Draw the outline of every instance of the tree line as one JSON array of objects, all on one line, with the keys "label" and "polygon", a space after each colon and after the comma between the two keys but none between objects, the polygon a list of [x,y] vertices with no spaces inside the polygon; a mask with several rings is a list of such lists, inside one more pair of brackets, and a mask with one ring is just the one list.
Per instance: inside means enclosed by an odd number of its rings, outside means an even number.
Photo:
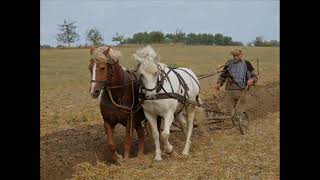
[{"label": "tree line", "polygon": [[113,40],[114,41],[118,42],[120,44],[145,44],[156,43],[160,44],[161,43],[165,44],[174,43],[180,43],[188,45],[209,45],[232,46],[243,46],[242,42],[233,41],[231,37],[222,35],[221,33],[214,34],[204,33],[191,33],[187,34],[182,31],[183,30],[179,29],[174,33],[169,33],[165,34],[159,31],[145,32],[141,32],[135,33],[132,37],[124,38],[124,36],[117,33]]},{"label": "tree line", "polygon": [[[124,35],[117,33],[112,37],[112,41],[116,42],[120,45],[133,44],[177,44],[175,43],[190,45],[208,45],[231,46],[244,46],[243,42],[237,41],[233,41],[232,37],[226,36],[220,33],[215,34],[205,33],[190,33],[186,34],[182,29],[178,29],[173,33],[169,33],[165,34],[161,31],[143,32],[139,32],[135,33],[130,37],[125,38]],[[65,20],[63,24],[58,24],[58,32],[56,38],[58,44],[57,48],[71,47],[71,44],[76,42],[80,40],[80,37],[76,30],[77,29],[76,22],[69,22]],[[104,45],[103,41],[104,41],[103,35],[101,33],[97,28],[92,28],[86,31],[86,39],[88,43],[77,47],[99,46]],[[276,40],[267,41],[263,40],[263,36],[258,36],[255,40],[246,44],[248,46],[280,47],[280,42]],[[46,45],[40,45],[40,48],[49,48],[52,46]]]}]

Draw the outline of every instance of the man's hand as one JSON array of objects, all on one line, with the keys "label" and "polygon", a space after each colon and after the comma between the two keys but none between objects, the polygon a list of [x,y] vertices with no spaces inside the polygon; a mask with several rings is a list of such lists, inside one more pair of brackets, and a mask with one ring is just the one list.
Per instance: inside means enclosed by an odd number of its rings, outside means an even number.
[{"label": "man's hand", "polygon": [[247,82],[247,85],[252,86],[254,85],[254,80],[253,79],[249,79]]},{"label": "man's hand", "polygon": [[220,90],[221,85],[219,83],[214,87],[216,90]]}]

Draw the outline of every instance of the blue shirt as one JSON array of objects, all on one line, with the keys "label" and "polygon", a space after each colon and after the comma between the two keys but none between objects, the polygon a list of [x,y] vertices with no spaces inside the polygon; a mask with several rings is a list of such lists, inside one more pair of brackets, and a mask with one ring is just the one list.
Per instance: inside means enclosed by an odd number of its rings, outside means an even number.
[{"label": "blue shirt", "polygon": [[241,60],[237,61],[233,59],[230,63],[228,67],[228,70],[230,74],[233,78],[233,79],[241,88],[245,88],[246,86],[246,76],[247,68],[246,64],[244,60]]}]

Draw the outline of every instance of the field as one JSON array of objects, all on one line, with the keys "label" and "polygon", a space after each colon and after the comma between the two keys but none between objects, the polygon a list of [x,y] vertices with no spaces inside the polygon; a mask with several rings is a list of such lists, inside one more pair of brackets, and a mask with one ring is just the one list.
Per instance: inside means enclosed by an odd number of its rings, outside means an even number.
[{"label": "field", "polygon": [[[250,99],[248,103],[251,119],[248,134],[241,135],[237,129],[207,131],[207,133],[201,133],[195,132],[192,137],[192,143],[189,156],[185,157],[181,154],[184,143],[184,135],[179,132],[172,133],[170,139],[176,152],[172,155],[163,155],[163,162],[154,162],[154,147],[153,140],[147,138],[145,156],[137,158],[137,144],[135,136],[134,151],[131,159],[120,166],[113,165],[110,157],[110,153],[106,147],[103,123],[99,110],[99,100],[92,100],[88,92],[90,77],[88,68],[89,54],[89,49],[41,49],[40,53],[41,59],[40,66],[41,80],[41,103],[40,166],[41,179],[47,180],[54,179],[155,179],[279,179],[279,133],[279,80],[279,48],[247,47],[242,47],[246,57],[256,68],[256,59],[259,58],[260,73],[258,85],[250,89]],[[197,74],[204,74],[212,71],[225,63],[229,57],[229,51],[235,47],[203,46],[194,46],[154,45],[155,50],[159,53],[162,63],[173,64],[190,68]],[[223,96],[223,91],[217,91],[212,88],[218,76],[214,76],[200,81],[202,88],[201,96],[204,101],[220,103]],[[113,47],[122,52],[124,59],[119,63],[132,70],[136,66],[132,56],[139,46],[131,46],[127,47]],[[124,131],[120,125],[115,128],[115,138],[121,153],[123,152],[123,141]]]}]

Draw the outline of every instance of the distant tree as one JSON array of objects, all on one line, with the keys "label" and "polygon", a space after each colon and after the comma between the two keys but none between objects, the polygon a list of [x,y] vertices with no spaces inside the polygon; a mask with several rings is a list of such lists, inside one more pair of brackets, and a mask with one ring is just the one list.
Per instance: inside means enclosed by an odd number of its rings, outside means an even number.
[{"label": "distant tree", "polygon": [[196,44],[200,44],[198,40],[198,38],[197,34],[193,33],[189,33],[188,35],[187,33],[186,40],[186,44],[192,44],[192,45]]},{"label": "distant tree", "polygon": [[129,38],[124,38],[123,43],[124,44],[134,44],[135,43],[132,38],[128,37]]},{"label": "distant tree", "polygon": [[120,42],[118,43],[120,44],[124,44],[125,38],[124,40],[124,35],[121,35],[117,32],[113,38],[112,36],[112,41]]},{"label": "distant tree", "polygon": [[61,48],[62,49],[66,47],[63,45],[57,45],[56,48]]},{"label": "distant tree", "polygon": [[245,45],[249,47],[250,47],[254,45],[254,43],[253,42],[249,42]]},{"label": "distant tree", "polygon": [[161,43],[165,38],[163,33],[158,31],[154,31],[149,33],[150,39],[152,43]]},{"label": "distant tree", "polygon": [[271,40],[270,43],[272,47],[279,47],[280,46],[280,42],[276,40]]},{"label": "distant tree", "polygon": [[210,34],[207,34],[207,38],[206,45],[213,45],[215,41],[215,39],[214,35]]},{"label": "distant tree", "polygon": [[95,28],[91,28],[93,29],[88,30],[86,36],[87,41],[88,41],[94,46],[101,46],[103,44],[103,40],[104,40],[101,33]]},{"label": "distant tree", "polygon": [[255,41],[253,42],[254,46],[259,46],[257,47],[261,46],[265,46],[265,44],[262,36],[257,36]]},{"label": "distant tree", "polygon": [[135,33],[133,36],[132,41],[135,43],[142,44],[144,41],[145,37],[145,33],[139,32],[140,33]]},{"label": "distant tree", "polygon": [[224,38],[222,34],[221,33],[217,33],[214,37],[215,40],[215,44],[218,45],[224,45]]},{"label": "distant tree", "polygon": [[165,35],[165,39],[169,42],[173,42],[174,36],[174,35],[170,33]]},{"label": "distant tree", "polygon": [[233,41],[229,44],[232,46],[244,46],[244,44],[242,42],[238,41]]},{"label": "distant tree", "polygon": [[151,43],[151,38],[150,33],[146,32],[143,33],[143,37],[144,39],[143,40],[144,44],[148,44]]},{"label": "distant tree", "polygon": [[223,39],[223,43],[225,46],[232,45],[231,42],[232,44],[232,38],[228,36],[224,36]]},{"label": "distant tree", "polygon": [[182,28],[180,29],[177,28],[173,36],[173,42],[176,43],[185,43],[185,33],[184,33]]},{"label": "distant tree", "polygon": [[56,41],[57,39],[58,43],[60,43],[67,44],[69,48],[70,46],[70,44],[75,42],[79,40],[79,36],[76,32],[77,25],[76,27],[75,24],[77,22],[68,22],[65,20],[64,19],[64,24],[58,25],[58,30],[61,32],[57,33]]},{"label": "distant tree", "polygon": [[42,45],[40,43],[40,48],[51,48],[51,46],[49,45],[44,45],[46,44]]}]

